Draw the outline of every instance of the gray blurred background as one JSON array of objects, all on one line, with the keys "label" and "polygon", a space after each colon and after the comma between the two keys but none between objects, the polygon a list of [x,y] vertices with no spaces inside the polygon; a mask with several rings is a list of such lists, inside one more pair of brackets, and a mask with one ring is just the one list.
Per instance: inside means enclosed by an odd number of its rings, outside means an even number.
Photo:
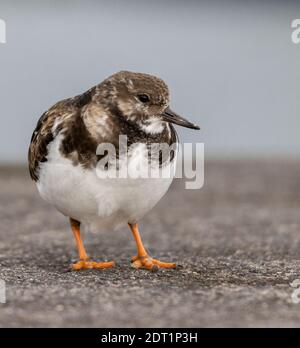
[{"label": "gray blurred background", "polygon": [[122,69],[151,73],[162,77],[171,87],[173,109],[200,124],[202,128],[201,133],[180,129],[181,139],[185,141],[205,142],[207,157],[295,157],[300,153],[299,80],[300,45],[293,44],[291,40],[291,21],[300,17],[300,1],[263,1],[246,4],[236,1],[136,1],[132,0],[102,1],[16,1],[0,0],[0,17],[7,22],[7,44],[0,44],[0,162],[25,162],[29,140],[38,117],[55,102],[61,99],[79,94],[111,74]]}]

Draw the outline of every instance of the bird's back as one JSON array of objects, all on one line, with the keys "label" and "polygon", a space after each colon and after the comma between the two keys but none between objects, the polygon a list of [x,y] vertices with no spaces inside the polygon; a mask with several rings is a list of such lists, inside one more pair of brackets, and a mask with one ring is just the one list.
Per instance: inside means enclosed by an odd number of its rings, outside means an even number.
[{"label": "bird's back", "polygon": [[48,146],[54,139],[57,134],[63,129],[65,121],[75,119],[80,114],[80,110],[91,101],[95,88],[95,86],[86,92],[78,96],[60,101],[53,106],[41,116],[32,135],[28,153],[28,162],[30,175],[33,181],[38,181],[39,177],[39,167],[40,163],[47,162]]}]

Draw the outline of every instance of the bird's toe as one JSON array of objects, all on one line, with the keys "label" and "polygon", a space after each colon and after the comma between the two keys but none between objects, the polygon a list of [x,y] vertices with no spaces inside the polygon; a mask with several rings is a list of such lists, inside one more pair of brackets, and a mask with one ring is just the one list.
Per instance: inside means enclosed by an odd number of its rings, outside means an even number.
[{"label": "bird's toe", "polygon": [[71,265],[71,269],[73,270],[77,270],[96,269],[102,269],[111,268],[115,266],[115,262],[111,261],[112,262],[98,262],[81,260]]},{"label": "bird's toe", "polygon": [[132,257],[131,261],[132,263],[132,267],[138,269],[145,269],[155,271],[159,269],[160,268],[175,268],[177,264],[173,263],[162,262],[156,259],[154,259],[147,255],[148,256],[141,256],[143,257],[136,256]]}]

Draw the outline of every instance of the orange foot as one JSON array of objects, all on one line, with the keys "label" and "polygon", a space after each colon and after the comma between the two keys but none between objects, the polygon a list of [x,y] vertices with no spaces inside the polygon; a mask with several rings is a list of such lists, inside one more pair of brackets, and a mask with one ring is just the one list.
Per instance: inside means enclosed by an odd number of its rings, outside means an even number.
[{"label": "orange foot", "polygon": [[71,269],[73,270],[92,269],[102,269],[111,268],[115,266],[115,262],[97,262],[86,260],[81,260],[76,263],[71,265]]},{"label": "orange foot", "polygon": [[132,257],[131,261],[133,267],[139,269],[139,268],[151,270],[155,270],[161,268],[175,268],[176,266],[176,264],[174,263],[170,263],[162,262],[158,260],[154,259],[147,255],[145,256],[136,256]]}]

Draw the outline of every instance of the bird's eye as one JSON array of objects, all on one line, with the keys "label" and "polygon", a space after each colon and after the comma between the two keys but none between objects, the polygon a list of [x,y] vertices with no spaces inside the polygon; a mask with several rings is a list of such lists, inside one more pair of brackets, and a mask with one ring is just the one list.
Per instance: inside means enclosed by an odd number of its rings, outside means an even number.
[{"label": "bird's eye", "polygon": [[150,101],[150,97],[146,94],[140,94],[139,93],[138,98],[142,103],[146,103]]}]

